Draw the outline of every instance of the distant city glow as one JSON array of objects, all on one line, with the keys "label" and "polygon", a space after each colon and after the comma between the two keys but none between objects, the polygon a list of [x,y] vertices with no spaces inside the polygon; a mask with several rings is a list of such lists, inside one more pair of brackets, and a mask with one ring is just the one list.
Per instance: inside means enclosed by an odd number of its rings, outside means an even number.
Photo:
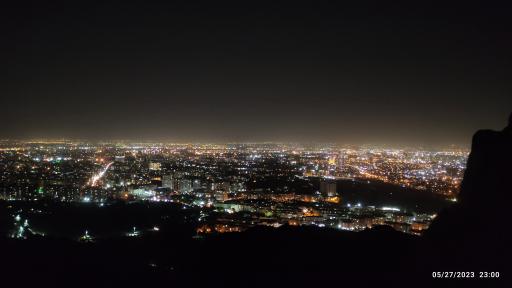
[{"label": "distant city glow", "polygon": [[[198,234],[238,232],[258,225],[277,227],[287,224],[296,226],[305,225],[354,231],[361,231],[379,225],[389,225],[400,231],[419,235],[427,228],[434,216],[410,207],[391,206],[373,203],[371,199],[349,197],[344,193],[356,186],[371,188],[384,182],[392,187],[386,196],[393,201],[396,193],[413,193],[403,189],[421,190],[425,194],[455,202],[467,158],[467,150],[459,149],[432,151],[411,148],[351,147],[328,145],[305,146],[300,144],[267,143],[241,144],[106,143],[98,144],[68,142],[28,143],[20,142],[14,150],[0,150],[0,156],[14,163],[4,176],[9,179],[27,179],[28,183],[9,182],[0,197],[7,200],[22,200],[51,199],[64,202],[95,202],[97,207],[109,207],[113,201],[178,204],[185,213],[192,213],[198,209],[200,213],[192,218],[196,222]],[[14,234],[24,237],[32,232],[25,229],[21,218],[18,214],[18,227]],[[124,234],[131,237],[143,237],[142,231],[135,228]],[[155,232],[161,230],[155,223],[145,229]],[[93,241],[86,232],[81,241]]]}]

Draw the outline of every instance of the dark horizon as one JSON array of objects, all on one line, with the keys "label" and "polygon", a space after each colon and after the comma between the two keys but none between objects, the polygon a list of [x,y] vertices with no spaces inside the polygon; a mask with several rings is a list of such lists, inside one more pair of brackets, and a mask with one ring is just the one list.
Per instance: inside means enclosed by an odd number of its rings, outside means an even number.
[{"label": "dark horizon", "polygon": [[145,3],[141,5],[126,2],[94,4],[82,2],[48,4],[35,1],[31,3],[9,3],[2,12],[3,39],[1,60],[5,68],[0,92],[4,109],[0,116],[0,139],[85,139],[94,140],[127,139],[186,142],[329,142],[349,144],[386,143],[469,146],[472,134],[482,128],[501,130],[506,124],[512,105],[510,74],[511,56],[510,25],[505,4],[485,5],[484,1],[466,2],[462,5],[425,2],[420,3],[365,1],[335,5],[315,2],[290,4],[274,2],[270,5],[262,3]]}]

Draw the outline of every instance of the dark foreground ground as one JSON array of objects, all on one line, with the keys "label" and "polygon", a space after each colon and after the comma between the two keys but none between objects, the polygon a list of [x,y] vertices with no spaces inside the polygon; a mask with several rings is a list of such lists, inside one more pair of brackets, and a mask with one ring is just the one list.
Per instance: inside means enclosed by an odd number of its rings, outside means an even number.
[{"label": "dark foreground ground", "polygon": [[[257,228],[241,233],[225,234],[202,239],[191,239],[188,227],[175,226],[174,230],[141,238],[113,238],[89,244],[74,241],[43,238],[18,241],[11,239],[2,239],[2,278],[13,286],[2,287],[75,287],[79,286],[100,287],[194,287],[198,286],[209,287],[277,287],[309,286],[316,287],[341,287],[356,284],[363,287],[378,283],[387,287],[389,283],[406,284],[413,286],[445,281],[441,279],[432,279],[432,271],[471,271],[476,273],[496,271],[500,272],[501,279],[481,279],[461,280],[493,286],[508,276],[499,242],[495,247],[465,247],[460,243],[453,243],[452,239],[439,240],[405,234],[383,227],[357,233],[306,227]],[[472,249],[485,251],[468,252]]]}]

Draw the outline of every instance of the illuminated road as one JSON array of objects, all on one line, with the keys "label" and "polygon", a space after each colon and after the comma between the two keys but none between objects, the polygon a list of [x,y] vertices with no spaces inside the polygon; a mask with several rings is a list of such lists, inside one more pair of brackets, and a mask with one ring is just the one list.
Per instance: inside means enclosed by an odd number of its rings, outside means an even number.
[{"label": "illuminated road", "polygon": [[93,176],[89,182],[90,186],[94,187],[97,186],[98,181],[101,179],[108,170],[110,167],[114,162],[111,162],[102,170],[97,174]]}]

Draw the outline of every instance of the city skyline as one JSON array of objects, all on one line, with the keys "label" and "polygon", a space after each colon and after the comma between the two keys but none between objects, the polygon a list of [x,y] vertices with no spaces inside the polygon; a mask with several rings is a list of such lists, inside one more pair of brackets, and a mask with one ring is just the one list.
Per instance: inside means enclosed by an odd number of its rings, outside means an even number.
[{"label": "city skyline", "polygon": [[146,139],[139,139],[135,140],[125,139],[101,139],[97,140],[77,139],[62,138],[50,139],[41,138],[33,139],[19,139],[14,138],[10,139],[0,139],[0,150],[20,149],[25,146],[38,144],[47,145],[55,145],[59,144],[70,145],[88,145],[92,146],[113,145],[121,148],[136,147],[187,147],[192,148],[213,146],[222,147],[226,147],[232,145],[279,145],[313,149],[380,149],[403,150],[426,151],[468,151],[471,147],[471,143],[459,144],[442,144],[412,143],[355,143],[308,141],[220,141],[216,142],[200,141],[177,141]]},{"label": "city skyline", "polygon": [[[283,225],[327,227],[340,230],[360,231],[376,225],[388,225],[400,231],[420,235],[441,208],[457,201],[458,190],[463,176],[468,150],[446,150],[428,151],[415,149],[351,148],[319,145],[311,146],[284,144],[210,144],[198,145],[176,144],[115,144],[18,142],[11,146],[0,146],[0,201],[15,203],[22,201],[49,201],[63,205],[91,205],[101,207],[124,203],[145,203],[151,205],[176,205],[199,211],[201,216],[194,225],[199,235],[213,233],[240,232],[255,226],[279,227]],[[25,239],[28,232],[50,236],[49,230],[31,224],[33,217],[21,218],[15,213],[12,238]],[[89,228],[85,236],[89,242],[96,229]],[[247,223],[245,214],[252,214],[254,219]],[[135,228],[128,233],[141,235]]]}]

